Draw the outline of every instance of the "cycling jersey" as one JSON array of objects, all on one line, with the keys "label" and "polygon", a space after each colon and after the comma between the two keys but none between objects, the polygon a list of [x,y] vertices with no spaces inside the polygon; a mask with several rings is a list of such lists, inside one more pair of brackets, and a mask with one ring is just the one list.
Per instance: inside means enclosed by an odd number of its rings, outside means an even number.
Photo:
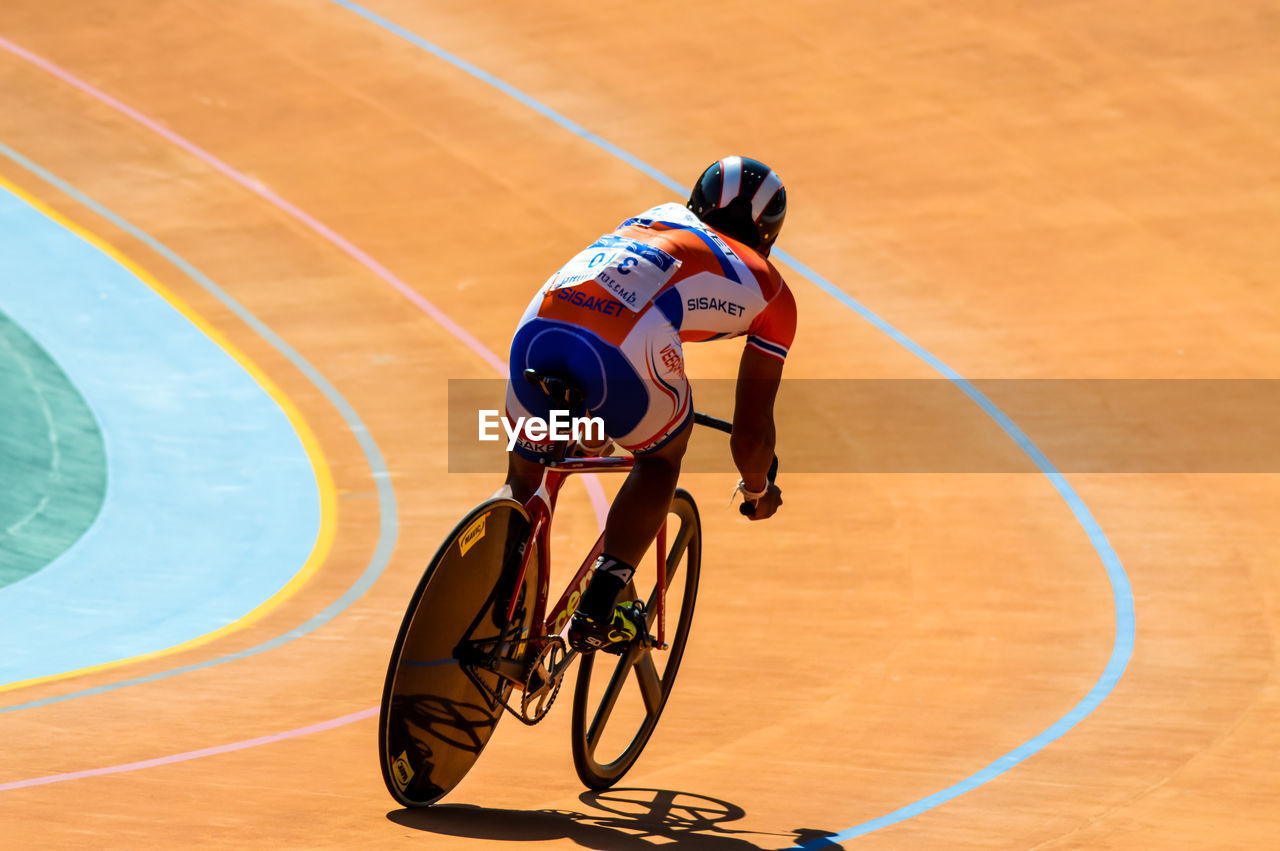
[{"label": "cycling jersey", "polygon": [[[690,391],[684,371],[682,344],[746,336],[746,344],[767,356],[784,361],[795,334],[796,310],[793,297],[775,267],[759,253],[711,229],[681,205],[670,202],[625,221],[612,233],[602,236],[566,263],[540,288],[521,320],[512,342],[507,400],[507,418],[547,417],[549,405],[539,390],[522,379],[526,367],[569,378],[583,390],[586,413],[603,418],[607,433],[623,447],[637,453],[653,451],[677,434],[692,415]],[[532,441],[521,435],[515,450],[535,461],[551,449],[551,441]]]}]

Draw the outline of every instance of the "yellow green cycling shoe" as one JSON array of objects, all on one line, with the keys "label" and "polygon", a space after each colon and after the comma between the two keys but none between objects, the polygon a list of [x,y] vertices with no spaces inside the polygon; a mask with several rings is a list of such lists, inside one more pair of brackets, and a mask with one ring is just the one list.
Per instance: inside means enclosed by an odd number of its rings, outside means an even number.
[{"label": "yellow green cycling shoe", "polygon": [[595,619],[580,610],[573,618],[568,633],[568,640],[571,647],[586,654],[598,650],[621,655],[639,635],[644,635],[647,624],[643,605],[639,600],[616,604],[607,623]]}]

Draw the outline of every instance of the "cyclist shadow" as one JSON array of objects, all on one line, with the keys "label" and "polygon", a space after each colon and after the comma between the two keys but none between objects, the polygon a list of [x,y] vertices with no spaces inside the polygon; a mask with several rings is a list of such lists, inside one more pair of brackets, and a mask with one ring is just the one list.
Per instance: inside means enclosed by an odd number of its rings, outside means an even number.
[{"label": "cyclist shadow", "polygon": [[593,811],[585,813],[561,810],[506,810],[459,804],[438,805],[427,809],[398,809],[387,814],[388,819],[400,825],[440,835],[458,836],[493,841],[542,841],[567,838],[586,848],[626,851],[660,848],[687,851],[742,851],[787,848],[804,843],[813,843],[810,848],[841,849],[839,845],[825,838],[835,835],[829,831],[803,828],[784,833],[768,833],[724,827],[724,823],[742,819],[746,811],[732,803],[700,795],[667,790],[631,788],[582,793],[578,798]]}]

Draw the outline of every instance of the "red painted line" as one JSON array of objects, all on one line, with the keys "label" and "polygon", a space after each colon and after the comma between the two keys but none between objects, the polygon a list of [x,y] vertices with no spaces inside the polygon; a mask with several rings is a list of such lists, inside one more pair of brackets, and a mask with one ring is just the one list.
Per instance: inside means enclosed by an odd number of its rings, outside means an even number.
[{"label": "red painted line", "polygon": [[287,731],[233,743],[151,759],[102,768],[65,773],[0,784],[0,792],[32,787],[91,777],[121,773],[176,763],[250,748],[324,731],[376,716],[379,707],[372,707],[345,716]]},{"label": "red painted line", "polygon": [[[174,144],[238,184],[289,215],[344,252],[403,295],[432,318],[502,375],[508,374],[506,365],[460,325],[367,253],[308,213],[202,148],[133,108],[82,80],[51,62],[0,36],[0,47],[112,108]],[[377,714],[377,707],[293,730],[225,745],[110,767],[80,771],[0,784],[0,791],[4,791],[148,768],[264,745],[348,724]],[[585,475],[583,479],[599,524],[602,529],[608,510],[608,502],[596,475]]]},{"label": "red painted line", "polygon": [[[54,63],[0,36],[0,47],[108,106],[162,137],[287,214],[338,248],[404,296],[416,306],[427,314],[503,376],[507,376],[507,365],[459,324],[366,252],[317,219],[257,181],[185,138],[116,98],[85,82]],[[601,528],[608,511],[608,502],[596,477],[590,474],[583,480]]]},{"label": "red painted line", "polygon": [[66,70],[0,36],[0,47],[34,65],[119,112],[159,135],[210,166],[241,186],[285,212],[347,254],[410,300],[500,373],[506,375],[506,365],[466,330],[374,258],[320,221],[269,189],[193,143],[119,100],[76,77]]}]

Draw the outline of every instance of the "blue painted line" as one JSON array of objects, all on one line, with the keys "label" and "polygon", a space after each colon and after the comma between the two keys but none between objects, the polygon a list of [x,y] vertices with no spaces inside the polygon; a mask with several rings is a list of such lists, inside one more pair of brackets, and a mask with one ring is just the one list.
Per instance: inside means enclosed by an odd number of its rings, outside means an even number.
[{"label": "blue painted line", "polygon": [[330,0],[338,5],[488,84],[533,110],[572,133],[590,142],[679,194],[686,193],[686,188],[628,152],[585,128],[495,76],[426,40],[407,29],[349,0]]},{"label": "blue painted line", "polygon": [[[802,274],[819,288],[850,309],[951,381],[993,419],[1038,467],[1066,503],[1101,560],[1112,589],[1116,625],[1113,650],[1103,673],[1085,698],[1049,728],[957,784],[883,816],[825,838],[795,847],[806,851],[826,847],[919,815],[999,776],[1062,736],[1097,708],[1120,680],[1131,656],[1135,637],[1135,618],[1131,587],[1119,558],[1085,504],[1064,477],[1016,424],[965,378],[878,315],[785,251],[775,249],[773,255]],[[688,188],[648,164],[502,80],[422,38],[411,31],[348,0],[329,0],[501,91],[565,129],[641,171],[682,198]]]},{"label": "blue painted line", "polygon": [[[0,143],[1,154],[145,244],[193,279],[280,352],[312,382],[337,409],[357,440],[373,475],[380,512],[379,536],[375,550],[366,568],[353,584],[329,606],[300,625],[259,645],[231,654],[147,675],[0,708],[0,713],[39,707],[167,678],[260,654],[308,634],[334,619],[372,586],[388,564],[398,536],[396,500],[383,456],[357,413],[335,388],[295,350],[200,271],[155,238],[69,184],[7,146]],[[123,572],[129,567],[111,559],[99,566],[101,571]],[[73,312],[78,308],[75,304],[66,304],[61,309]],[[308,475],[312,475],[309,462],[303,456]],[[299,440],[285,420],[293,441]],[[294,569],[303,562],[297,559],[293,563]],[[236,446],[243,457],[242,443]],[[316,493],[313,477],[311,492]]]}]

